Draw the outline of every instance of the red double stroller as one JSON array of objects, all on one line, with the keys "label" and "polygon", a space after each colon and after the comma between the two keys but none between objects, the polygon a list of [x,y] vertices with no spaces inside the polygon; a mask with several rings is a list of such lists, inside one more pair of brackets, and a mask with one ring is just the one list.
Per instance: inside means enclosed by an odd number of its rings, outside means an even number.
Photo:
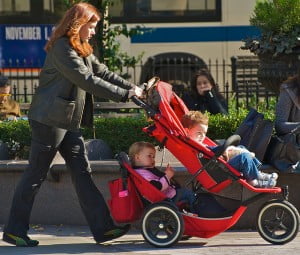
[{"label": "red double stroller", "polygon": [[[222,205],[223,210],[206,213],[204,208],[209,207],[210,199],[203,208],[203,214],[199,211],[198,215],[186,213],[181,206],[172,203],[166,199],[165,195],[153,186],[135,171],[131,166],[126,153],[119,153],[119,160],[122,177],[109,183],[111,195],[109,202],[112,215],[116,222],[133,222],[137,220],[141,220],[141,231],[145,240],[156,247],[168,247],[178,242],[184,235],[203,238],[210,238],[232,227],[244,213],[250,204],[271,194],[273,198],[262,205],[258,212],[256,221],[258,231],[262,238],[273,244],[284,244],[294,239],[299,231],[299,214],[297,210],[288,200],[288,187],[256,188],[247,183],[241,174],[220,157],[227,146],[239,143],[240,136],[234,135],[228,138],[218,151],[213,152],[206,147],[188,138],[185,130],[181,124],[180,119],[188,110],[180,98],[173,92],[170,84],[161,81],[157,78],[152,78],[147,85],[147,98],[143,100],[134,97],[135,103],[141,106],[153,122],[142,130],[153,137],[164,146],[179,160],[189,173],[186,184],[198,195],[200,200],[207,195],[211,197],[217,196],[226,200]],[[212,140],[206,137],[205,144],[210,145],[216,145]],[[211,200],[213,204],[216,200]]]}]

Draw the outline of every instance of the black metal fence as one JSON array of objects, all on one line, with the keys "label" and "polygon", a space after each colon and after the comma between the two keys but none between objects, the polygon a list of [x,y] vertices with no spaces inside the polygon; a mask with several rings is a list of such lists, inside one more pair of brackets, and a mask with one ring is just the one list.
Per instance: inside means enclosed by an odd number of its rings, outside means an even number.
[{"label": "black metal fence", "polygon": [[[219,90],[224,96],[227,102],[235,102],[235,107],[238,109],[241,104],[257,108],[258,104],[263,101],[268,109],[270,100],[276,96],[265,88],[257,81],[257,71],[259,64],[258,58],[251,56],[244,56],[232,57],[230,64],[223,60],[209,60],[206,62],[198,58],[193,58],[189,56],[170,56],[162,54],[160,56],[150,59],[145,63],[140,63],[134,67],[130,68],[126,68],[126,76],[133,82],[137,84],[145,82],[154,76],[158,76],[163,80],[173,85],[174,90],[180,95],[186,90],[189,90],[194,73],[201,68],[206,68],[210,70],[218,86]],[[14,99],[22,103],[30,102],[35,91],[39,84],[38,78],[40,69],[22,66],[21,61],[19,63],[20,68],[0,68],[1,73],[9,77],[12,88],[12,94]]]}]

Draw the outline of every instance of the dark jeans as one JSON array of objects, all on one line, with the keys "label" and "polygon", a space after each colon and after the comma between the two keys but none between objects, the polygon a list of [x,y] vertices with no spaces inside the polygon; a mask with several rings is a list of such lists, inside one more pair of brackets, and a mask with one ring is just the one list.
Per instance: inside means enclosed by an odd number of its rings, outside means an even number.
[{"label": "dark jeans", "polygon": [[104,232],[112,228],[113,222],[108,208],[102,195],[93,182],[90,175],[91,171],[84,146],[84,142],[80,132],[73,132],[58,128],[45,125],[34,121],[30,121],[32,132],[31,149],[29,159],[29,166],[24,172],[18,184],[14,194],[11,210],[7,224],[4,229],[5,232],[20,236],[26,235],[29,228],[29,221],[34,199],[42,183],[45,179],[50,166],[58,150],[61,153],[71,174],[73,184],[75,188],[79,201],[80,205],[88,223],[95,240],[101,240]]}]

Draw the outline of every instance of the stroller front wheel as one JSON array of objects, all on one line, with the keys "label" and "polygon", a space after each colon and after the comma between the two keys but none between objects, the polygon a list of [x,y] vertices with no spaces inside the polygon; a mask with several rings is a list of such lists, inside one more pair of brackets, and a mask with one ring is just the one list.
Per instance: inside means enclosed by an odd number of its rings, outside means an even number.
[{"label": "stroller front wheel", "polygon": [[152,245],[158,247],[169,247],[176,243],[181,239],[184,228],[184,225],[182,215],[178,212],[177,208],[167,203],[161,203],[157,204],[152,204],[146,211],[143,218],[142,223],[142,234],[145,240]]},{"label": "stroller front wheel", "polygon": [[289,242],[293,240],[296,236],[298,232],[299,228],[299,214],[296,208],[292,204],[285,200],[271,200],[263,205],[258,214],[257,221],[257,225],[258,231],[262,238],[269,242],[273,244],[284,244]]}]

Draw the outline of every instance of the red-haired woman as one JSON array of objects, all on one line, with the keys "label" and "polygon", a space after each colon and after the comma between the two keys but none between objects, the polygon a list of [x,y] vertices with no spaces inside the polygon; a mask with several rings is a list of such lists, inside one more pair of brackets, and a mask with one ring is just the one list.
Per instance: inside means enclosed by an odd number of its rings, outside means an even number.
[{"label": "red-haired woman", "polygon": [[63,157],[70,172],[75,189],[78,196],[80,205],[96,242],[101,242],[116,238],[126,233],[130,229],[128,225],[121,227],[115,226],[103,197],[92,180],[90,175],[91,169],[87,158],[83,139],[79,129],[81,125],[92,126],[93,115],[93,99],[92,95],[117,101],[125,101],[133,95],[141,96],[142,90],[138,87],[108,70],[106,66],[100,63],[94,55],[89,40],[95,33],[95,29],[100,18],[98,10],[93,6],[87,3],[78,3],[69,9],[56,27],[45,47],[47,54],[44,65],[40,74],[39,86],[36,91],[28,115],[32,132],[31,148],[28,167],[25,171],[16,189],[8,221],[4,229],[3,240],[18,246],[36,246],[39,242],[28,237],[29,219],[35,196],[46,177],[49,168],[58,150]]}]

